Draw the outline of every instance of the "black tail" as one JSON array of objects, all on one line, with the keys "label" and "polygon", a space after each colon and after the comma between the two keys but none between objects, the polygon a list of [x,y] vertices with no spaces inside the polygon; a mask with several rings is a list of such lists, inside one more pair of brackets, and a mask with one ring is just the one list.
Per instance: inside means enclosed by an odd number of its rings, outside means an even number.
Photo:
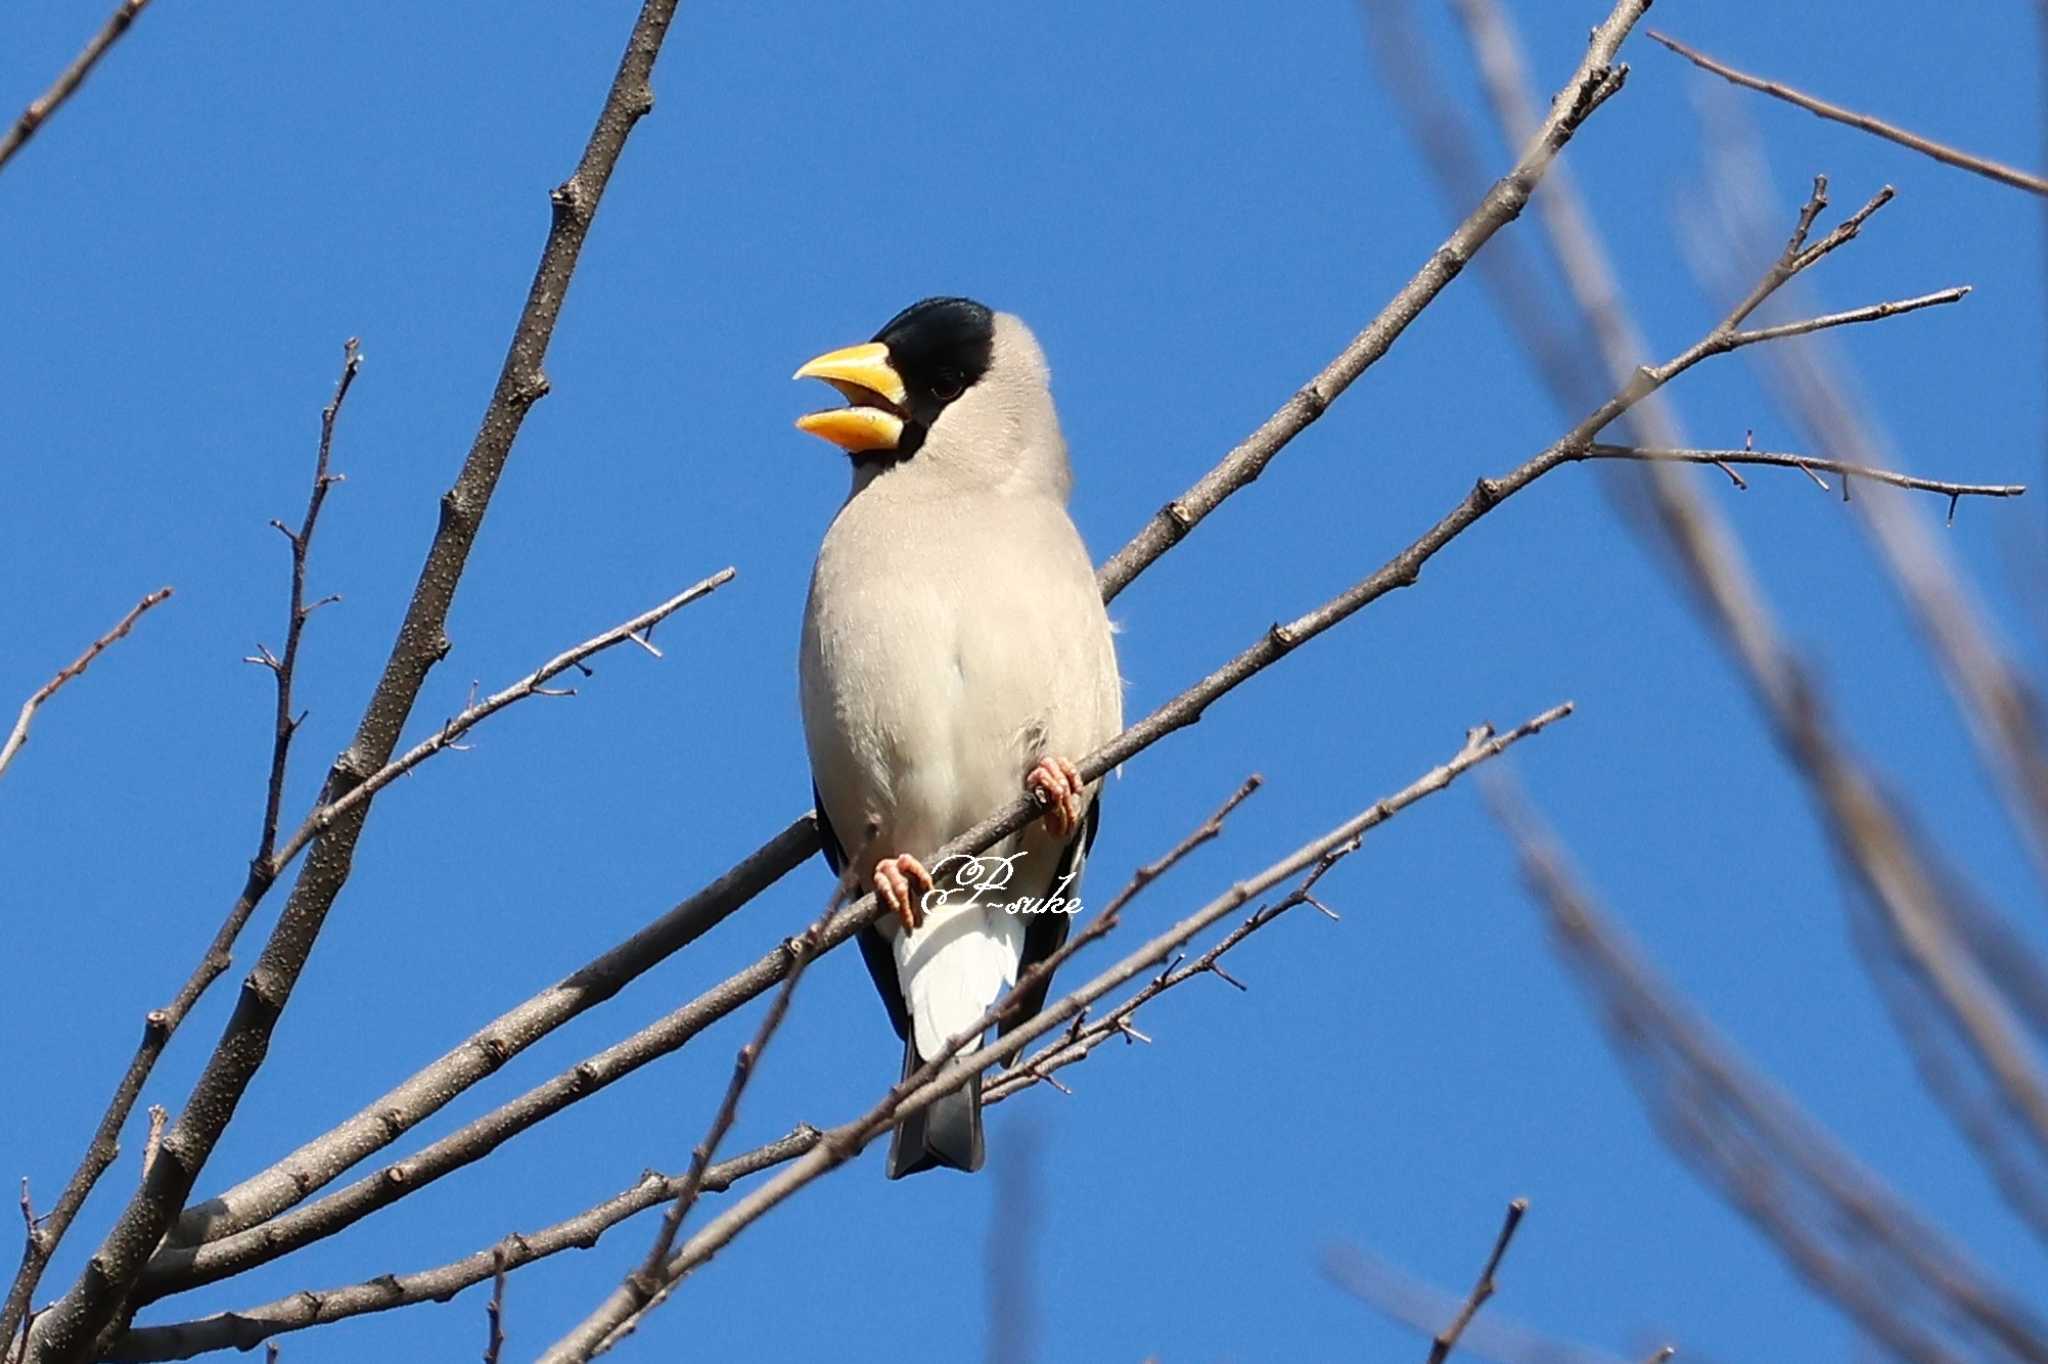
[{"label": "black tail", "polygon": [[[981,1108],[982,1077],[978,1072],[966,1087],[943,1096],[925,1108],[902,1119],[895,1128],[888,1159],[887,1176],[891,1180],[928,1169],[946,1167],[972,1173],[983,1165],[984,1153]],[[903,1077],[907,1077],[923,1064],[915,1045],[915,1027],[907,1029]]]}]

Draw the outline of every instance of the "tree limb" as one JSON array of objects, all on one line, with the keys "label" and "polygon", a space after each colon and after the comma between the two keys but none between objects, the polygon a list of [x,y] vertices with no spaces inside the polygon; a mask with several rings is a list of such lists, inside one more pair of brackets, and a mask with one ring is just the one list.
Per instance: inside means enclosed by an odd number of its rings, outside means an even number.
[{"label": "tree limb", "polygon": [[[1484,725],[1469,732],[1461,749],[1449,761],[1259,873],[1235,885],[1067,995],[1053,1001],[991,1045],[957,1057],[1012,1001],[1001,1000],[978,1024],[954,1036],[942,1053],[898,1084],[868,1113],[826,1132],[815,1147],[761,1187],[737,1201],[689,1239],[664,1268],[665,1291],[643,1307],[617,1292],[541,1357],[544,1364],[590,1359],[630,1329],[633,1321],[748,1226],[810,1182],[847,1162],[902,1116],[964,1086],[975,1075],[1020,1053],[1032,1042],[1076,1016],[1080,1010],[1173,954],[1185,942],[1253,899],[1306,872],[1303,889],[1310,889],[1335,863],[1357,849],[1364,833],[1421,799],[1449,785],[1459,775],[1568,713],[1569,705],[1557,707],[1501,736]],[[1112,904],[1095,921],[1115,920]]]},{"label": "tree limb", "polygon": [[5,134],[0,136],[0,168],[4,166],[41,126],[76,90],[106,52],[126,31],[149,0],[122,0],[106,23],[44,94],[30,103]]},{"label": "tree limb", "polygon": [[0,746],[0,774],[4,772],[27,741],[31,722],[39,708],[65,685],[83,674],[102,652],[127,635],[141,616],[173,595],[173,589],[167,586],[146,595],[109,630],[98,638],[80,655],[29,696],[22,706],[12,728]]},{"label": "tree limb", "polygon": [[1620,45],[1649,6],[1649,0],[1622,0],[1594,31],[1580,65],[1553,100],[1549,115],[1506,177],[1500,180],[1384,309],[1312,380],[1186,492],[1162,508],[1147,526],[1107,563],[1099,576],[1106,600],[1114,598],[1151,561],[1181,539],[1227,498],[1257,478],[1285,445],[1323,413],[1363,371],[1384,355],[1407,327],[1501,227],[1517,217],[1556,156],[1596,108],[1622,86],[1628,68],[1614,64]]},{"label": "tree limb", "polygon": [[1718,61],[1656,30],[1645,30],[1648,37],[1705,70],[1739,86],[1770,95],[1826,119],[1851,126],[1923,154],[1941,162],[2038,195],[2048,196],[2048,178],[1967,153],[1865,114],[1817,98],[1780,83],[1750,75]]},{"label": "tree limb", "polygon": [[[441,519],[382,677],[364,712],[354,740],[330,770],[322,803],[339,798],[389,760],[430,669],[451,648],[444,625],[471,548],[527,411],[548,391],[542,363],[598,203],[634,125],[652,107],[651,72],[677,0],[645,0],[577,170],[551,194],[554,220],[483,424],[452,488],[443,500]],[[178,1214],[265,1055],[270,1038],[330,909],[347,879],[367,808],[358,807],[319,838],[183,1111],[168,1130],[153,1169],[64,1298],[40,1317],[31,1339],[31,1358],[48,1363],[83,1360],[104,1330],[116,1321],[148,1258]]]},{"label": "tree limb", "polygon": [[1674,1007],[1675,991],[1652,976],[1575,881],[1545,828],[1504,787],[1488,794],[1510,835],[1532,894],[1546,910],[1561,953],[1608,1015],[1609,1035],[1652,1116],[1674,1149],[1776,1243],[1808,1281],[1844,1307],[1873,1338],[1914,1361],[2048,1360],[2048,1327],[2023,1303],[1998,1289],[1934,1228],[1925,1223],[1783,1096],[1750,1073],[1718,1037]]}]

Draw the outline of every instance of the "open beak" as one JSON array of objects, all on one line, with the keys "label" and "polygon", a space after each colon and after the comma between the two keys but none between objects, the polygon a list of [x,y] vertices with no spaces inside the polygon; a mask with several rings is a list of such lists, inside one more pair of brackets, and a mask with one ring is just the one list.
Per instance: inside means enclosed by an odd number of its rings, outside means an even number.
[{"label": "open beak", "polygon": [[849,406],[811,413],[797,419],[796,427],[838,445],[851,454],[895,449],[901,440],[907,392],[902,379],[891,363],[887,346],[876,341],[829,352],[804,364],[792,377],[821,379],[833,385],[847,398]]}]

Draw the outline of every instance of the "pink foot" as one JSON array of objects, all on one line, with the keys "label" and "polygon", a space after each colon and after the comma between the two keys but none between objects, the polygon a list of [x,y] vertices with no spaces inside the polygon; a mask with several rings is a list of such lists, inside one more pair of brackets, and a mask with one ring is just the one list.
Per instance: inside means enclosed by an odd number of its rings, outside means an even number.
[{"label": "pink foot", "polygon": [[[907,932],[921,927],[924,918],[920,896],[933,890],[934,883],[930,874],[918,859],[908,853],[891,858],[880,859],[875,865],[871,879],[875,893],[887,909],[896,916]],[[918,894],[913,895],[913,887],[917,888]]]},{"label": "pink foot", "polygon": [[1078,826],[1082,811],[1084,784],[1075,765],[1064,757],[1047,757],[1041,759],[1026,776],[1025,786],[1035,800],[1046,809],[1044,825],[1056,837],[1065,837]]}]

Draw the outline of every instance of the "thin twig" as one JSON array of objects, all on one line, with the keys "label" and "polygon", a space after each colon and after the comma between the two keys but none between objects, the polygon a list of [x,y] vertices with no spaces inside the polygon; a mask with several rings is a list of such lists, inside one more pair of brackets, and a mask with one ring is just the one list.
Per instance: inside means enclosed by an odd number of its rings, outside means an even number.
[{"label": "thin twig", "polygon": [[[1483,726],[1470,732],[1458,753],[1444,764],[1263,871],[1243,881],[1155,937],[1081,987],[1052,1002],[991,1045],[958,1055],[978,1039],[1011,1001],[1003,1000],[977,1023],[951,1037],[939,1054],[903,1080],[863,1116],[826,1132],[817,1146],[768,1182],[732,1205],[690,1238],[663,1269],[664,1290],[644,1306],[618,1291],[541,1357],[546,1364],[588,1359],[627,1331],[640,1314],[661,1302],[673,1287],[755,1221],[807,1184],[852,1159],[874,1138],[900,1118],[965,1085],[975,1075],[1020,1054],[1031,1042],[1068,1022],[1096,1000],[1172,955],[1193,936],[1267,891],[1306,872],[1305,885],[1310,887],[1358,845],[1361,834],[1452,782],[1465,771],[1569,713],[1569,705],[1556,707],[1502,736]],[[1107,906],[1089,928],[1115,916]],[[1028,988],[1029,971],[1020,977],[1018,990]]]},{"label": "thin twig", "polygon": [[1106,563],[1098,576],[1106,599],[1113,599],[1143,568],[1180,540],[1230,496],[1255,480],[1286,444],[1321,415],[1369,367],[1385,354],[1408,326],[1500,228],[1517,217],[1558,154],[1597,107],[1621,88],[1628,68],[1614,64],[1620,44],[1649,6],[1649,0],[1622,0],[1594,31],[1580,64],[1553,100],[1549,116],[1517,161],[1387,305],[1326,367],[1186,492],[1159,510],[1145,528]]},{"label": "thin twig", "polygon": [[[487,1345],[483,1355],[483,1364],[498,1364],[505,1341],[503,1329],[503,1310],[506,1282],[506,1266],[504,1250],[500,1247],[493,1251],[493,1284],[492,1293],[486,1307],[487,1325]],[[273,1340],[267,1346],[273,1352],[278,1348]]]},{"label": "thin twig", "polygon": [[0,773],[4,773],[28,739],[30,724],[38,709],[66,684],[83,674],[102,652],[127,635],[141,615],[173,595],[171,587],[164,587],[148,594],[126,613],[116,625],[98,638],[75,660],[61,669],[27,698],[4,742],[0,742]]},{"label": "thin twig", "polygon": [[122,0],[105,24],[45,93],[29,104],[5,135],[0,135],[0,167],[4,167],[13,156],[78,88],[104,54],[126,31],[149,0]]},{"label": "thin twig", "polygon": [[2035,194],[2048,196],[2047,178],[1962,151],[1862,113],[1817,98],[1780,83],[1744,73],[1655,30],[1646,30],[1647,36],[1696,65],[1735,84],[1770,95],[1823,118],[1851,126],[1906,147],[1944,163]]},{"label": "thin twig", "polygon": [[303,627],[315,608],[340,598],[331,596],[308,606],[305,591],[308,557],[318,518],[330,487],[344,478],[330,473],[331,448],[336,421],[362,363],[358,339],[351,337],[344,343],[344,363],[333,397],[322,411],[314,474],[306,509],[297,532],[275,519],[271,523],[284,535],[290,547],[291,565],[287,625],[281,655],[273,656],[265,649],[258,660],[271,669],[275,684],[273,747],[257,861],[268,865],[272,880],[280,869],[273,858],[290,746],[303,717],[293,715],[293,684]]},{"label": "thin twig", "polygon": [[657,1276],[691,1207],[702,1190],[705,1173],[738,1114],[739,1101],[755,1072],[759,1059],[785,1018],[797,984],[816,953],[816,945],[823,926],[838,906],[830,903],[824,912],[805,932],[785,943],[791,958],[790,968],[750,1041],[739,1049],[725,1093],[706,1133],[694,1149],[679,1190],[666,1211],[656,1235],[640,1265],[626,1277],[626,1288],[650,1295],[659,1288]]},{"label": "thin twig", "polygon": [[574,693],[550,688],[545,684],[572,668],[584,670],[587,660],[624,642],[639,642],[639,633],[733,580],[737,570],[727,566],[654,607],[559,654],[507,687],[471,705],[444,723],[439,730],[403,754],[393,758],[338,797],[315,809],[278,851],[277,862],[287,865],[308,843],[359,809],[379,792],[436,753],[460,746],[456,742],[485,719],[530,696],[560,696]]},{"label": "thin twig", "polygon": [[[331,803],[388,761],[430,670],[450,649],[445,627],[453,598],[495,488],[529,409],[548,391],[543,361],[597,207],[632,129],[652,107],[651,74],[678,0],[644,0],[577,168],[550,196],[554,216],[497,384],[469,454],[442,505],[442,515],[384,672],[362,716],[354,740],[331,767],[321,803]],[[348,878],[365,811],[358,807],[327,830],[308,859],[217,1045],[164,1141],[159,1159],[65,1296],[38,1321],[33,1353],[44,1364],[77,1364],[92,1353],[103,1331],[120,1318],[134,1284],[180,1211],[268,1050],[270,1038],[315,944],[328,912]]]},{"label": "thin twig", "polygon": [[1528,1207],[1527,1199],[1515,1198],[1508,1204],[1503,1223],[1488,1259],[1464,1304],[1454,1320],[1433,1338],[1426,1364],[1443,1364],[1457,1344],[1472,1320],[1496,1291],[1495,1274]]},{"label": "thin twig", "polygon": [[[1762,466],[1800,469],[1811,477],[1818,471],[1848,475],[1907,490],[1922,491],[1954,498],[1970,496],[2005,498],[2021,496],[2028,490],[2025,484],[1975,484],[1923,478],[1863,464],[1833,458],[1749,449],[1678,449],[1612,445],[1597,443],[1588,446],[1580,458],[1726,466]],[[1825,481],[1818,485],[1826,492]]]},{"label": "thin twig", "polygon": [[[259,844],[248,865],[242,887],[201,958],[168,1004],[146,1015],[141,1038],[53,1217],[52,1248],[101,1174],[114,1159],[120,1135],[158,1058],[195,1004],[230,965],[230,952],[245,924],[283,871],[274,849],[277,814],[286,777],[290,744],[302,717],[292,715],[292,696],[302,625],[318,604],[307,606],[304,597],[305,570],[313,534],[328,488],[340,478],[329,471],[333,434],[342,404],[360,367],[359,343],[352,337],[344,344],[344,362],[332,399],[322,411],[313,480],[304,517],[297,532],[273,520],[291,544],[292,562],[287,630],[282,659],[263,649],[260,661],[270,667],[275,678],[276,702],[272,751]],[[25,1262],[11,1289],[0,1323],[25,1310],[43,1267]]]}]

